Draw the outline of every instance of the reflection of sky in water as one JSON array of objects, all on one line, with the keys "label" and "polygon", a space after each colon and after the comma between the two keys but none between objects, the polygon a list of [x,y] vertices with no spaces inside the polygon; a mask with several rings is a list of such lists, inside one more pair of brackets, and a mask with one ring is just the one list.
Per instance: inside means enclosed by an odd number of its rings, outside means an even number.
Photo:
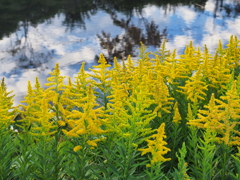
[{"label": "reflection of sky in water", "polygon": [[164,16],[164,11],[163,9],[152,6],[146,8],[145,12],[148,17],[151,18],[163,27],[167,27],[168,38],[169,40],[167,46],[171,50],[177,48],[178,52],[182,53],[185,46],[191,39],[196,47],[203,47],[206,43],[211,52],[216,48],[219,39],[222,39],[225,44],[231,35],[239,35],[240,19],[239,17],[235,18],[226,17],[223,19],[224,12],[221,14],[217,14],[217,17],[215,19],[214,16],[215,2],[210,0],[206,4],[204,13],[199,13],[194,11],[193,7],[185,6],[181,6],[174,9],[174,12],[171,12]]},{"label": "reflection of sky in water", "polygon": [[[111,17],[103,11],[100,11],[86,21],[86,30],[76,27],[71,31],[67,30],[62,24],[64,18],[63,14],[57,15],[50,20],[34,27],[29,26],[28,31],[27,38],[25,38],[23,29],[20,29],[8,37],[4,37],[0,42],[0,58],[1,62],[0,71],[0,76],[6,77],[6,82],[9,90],[13,90],[16,95],[15,101],[16,105],[26,92],[28,80],[35,82],[35,77],[38,76],[41,83],[45,83],[46,78],[57,62],[60,64],[62,75],[66,76],[75,77],[79,69],[82,61],[86,61],[86,67],[90,68],[95,62],[93,58],[106,50],[101,49],[96,34],[104,30],[111,33],[111,37],[123,33],[121,28],[113,25]],[[171,50],[177,49],[179,54],[183,52],[185,46],[191,39],[196,47],[203,47],[206,43],[211,53],[217,47],[218,41],[221,38],[225,44],[231,35],[239,35],[240,20],[239,16],[233,18],[227,16],[226,12],[218,10],[214,19],[215,4],[215,0],[210,0],[206,3],[205,10],[201,13],[195,11],[193,6],[178,6],[167,10],[160,7],[152,6],[146,6],[143,10],[143,14],[140,16],[136,13],[132,19],[132,23],[139,27],[143,26],[141,19],[142,16],[150,21],[153,20],[159,27],[160,33],[167,27],[167,37],[168,39],[167,48]],[[25,51],[25,56],[34,60],[39,61],[40,66],[29,68],[19,68],[19,66],[24,67],[24,63],[28,63],[23,60],[19,62],[19,57],[22,55],[20,51],[16,51],[13,57],[10,51],[16,43],[16,40],[20,41],[18,48],[23,48]],[[149,50],[156,51],[150,45]],[[116,14],[120,17],[125,17],[121,14]],[[46,61],[46,58],[51,58],[51,61]],[[24,46],[29,48],[24,49]]]}]

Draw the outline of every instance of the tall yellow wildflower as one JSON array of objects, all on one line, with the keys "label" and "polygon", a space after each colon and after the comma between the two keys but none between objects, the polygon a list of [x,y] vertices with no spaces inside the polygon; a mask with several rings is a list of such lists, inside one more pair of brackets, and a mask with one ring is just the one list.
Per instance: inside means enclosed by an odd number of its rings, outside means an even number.
[{"label": "tall yellow wildflower", "polygon": [[212,83],[208,85],[211,86],[215,88],[221,88],[223,90],[227,89],[226,88],[226,84],[231,76],[230,72],[230,68],[229,64],[232,64],[228,61],[229,57],[222,57],[217,55],[217,52],[215,56],[213,59],[213,63],[211,69],[211,74],[209,74],[208,78],[211,82]]},{"label": "tall yellow wildflower", "polygon": [[28,93],[26,96],[24,101],[25,105],[21,105],[22,109],[23,110],[19,110],[23,118],[24,119],[18,120],[24,124],[19,127],[25,128],[32,127],[28,129],[30,130],[29,131],[33,136],[37,136],[39,137],[43,136],[47,136],[49,137],[55,133],[56,133],[56,126],[54,123],[54,118],[55,114],[51,111],[49,101],[47,98],[45,93],[39,82],[38,78],[36,78],[36,80],[35,89],[33,89],[31,84],[32,83],[28,82]]},{"label": "tall yellow wildflower", "polygon": [[183,91],[178,91],[180,92],[187,95],[187,99],[188,99],[192,102],[197,103],[199,99],[200,100],[204,100],[206,96],[206,94],[207,93],[203,92],[208,90],[206,83],[203,80],[203,75],[202,77],[201,69],[199,69],[195,74],[186,81],[186,85],[183,87],[179,86],[179,88],[183,89]]},{"label": "tall yellow wildflower", "polygon": [[[102,134],[107,131],[102,129],[101,125],[102,126],[105,123],[102,117],[104,113],[102,109],[104,108],[100,107],[97,106],[99,106],[96,102],[96,98],[94,94],[91,86],[88,87],[87,96],[83,98],[82,99],[82,103],[83,102],[79,108],[79,110],[72,110],[66,117],[66,122],[69,127],[68,129],[64,129],[62,130],[67,136],[72,137],[79,137],[85,135],[85,140],[90,140],[91,136],[93,136],[97,137],[96,135]],[[98,141],[93,141],[96,142]]]},{"label": "tall yellow wildflower", "polygon": [[195,49],[191,40],[189,44],[189,45],[186,46],[185,51],[183,55],[180,55],[180,59],[178,60],[179,62],[178,66],[182,68],[184,70],[183,73],[186,74],[190,74],[198,69],[200,63],[201,65],[202,61],[202,56],[200,52],[200,49],[196,50]]},{"label": "tall yellow wildflower", "polygon": [[[111,103],[108,104],[108,109],[107,114],[108,123],[107,125],[109,130],[116,133],[117,135],[130,141],[134,141],[135,144],[138,145],[145,140],[146,135],[151,134],[152,131],[150,127],[150,121],[154,119],[157,114],[150,109],[150,106],[155,103],[151,95],[150,90],[148,75],[142,75],[142,77],[139,77],[139,74],[133,75],[132,79],[128,82],[132,88],[130,93],[126,88],[126,84],[122,83],[120,78],[119,80],[113,72],[112,89],[112,93],[109,97]],[[138,80],[142,79],[143,81]]]},{"label": "tall yellow wildflower", "polygon": [[47,89],[49,90],[53,90],[58,93],[62,92],[64,90],[64,86],[63,82],[65,78],[64,76],[61,76],[59,65],[57,62],[56,66],[55,66],[53,71],[51,72],[50,73],[51,76],[47,78],[48,83],[45,84],[45,86],[51,86]]},{"label": "tall yellow wildflower", "polygon": [[182,120],[180,113],[179,112],[178,103],[177,101],[174,105],[173,110],[174,108],[174,111],[173,122],[178,123],[180,123],[181,118]]},{"label": "tall yellow wildflower", "polygon": [[3,78],[1,82],[0,91],[0,128],[4,128],[9,127],[9,126],[12,120],[13,122],[14,117],[13,104],[13,99],[14,95],[9,95],[13,92],[12,91],[8,92],[7,89],[6,85]]},{"label": "tall yellow wildflower", "polygon": [[[168,142],[164,141],[164,138],[166,138],[165,132],[164,127],[165,129],[165,123],[162,123],[158,129],[157,130],[157,134],[153,134],[150,138],[150,139],[146,140],[148,144],[146,149],[137,149],[143,153],[140,155],[143,155],[147,153],[151,153],[152,155],[151,161],[151,165],[153,165],[159,162],[171,161],[171,158],[164,158],[163,155],[167,154],[170,150],[170,149],[166,147],[167,143]],[[151,138],[153,140],[150,140]]]},{"label": "tall yellow wildflower", "polygon": [[189,121],[189,124],[200,128],[204,128],[205,129],[209,127],[212,131],[216,131],[219,136],[216,139],[220,142],[222,142],[229,145],[240,145],[240,141],[239,134],[240,136],[239,126],[240,122],[238,120],[240,117],[240,99],[237,93],[236,86],[236,82],[234,82],[230,90],[227,91],[225,96],[220,96],[221,100],[215,99],[213,94],[208,105],[203,106],[209,110],[199,110],[198,117],[198,119],[192,120]]},{"label": "tall yellow wildflower", "polygon": [[215,98],[213,93],[209,102],[209,104],[204,106],[207,110],[199,110],[198,117],[198,119],[191,120],[190,119],[189,124],[200,128],[205,128],[210,127],[210,129],[217,129],[217,130],[222,128],[221,124],[220,124],[219,120],[221,116],[221,111],[216,103],[217,100]]},{"label": "tall yellow wildflower", "polygon": [[62,120],[65,113],[65,107],[68,103],[67,98],[63,95],[66,89],[66,84],[65,86],[63,80],[64,82],[65,77],[61,75],[61,71],[60,70],[58,62],[51,73],[50,71],[50,74],[51,76],[47,78],[48,83],[45,84],[45,86],[50,86],[44,91],[45,93],[45,98],[48,99],[48,103],[51,103],[52,105],[52,110],[55,114],[55,120],[57,121]]},{"label": "tall yellow wildflower", "polygon": [[[18,121],[23,123],[21,124],[23,125],[18,124],[18,126],[20,126],[22,128],[30,127],[34,121],[33,118],[35,117],[34,113],[40,109],[40,106],[42,97],[37,96],[34,91],[32,87],[32,85],[30,81],[28,81],[28,88],[27,95],[23,98],[26,99],[20,102],[24,103],[20,105],[18,111],[21,115],[22,119]],[[40,95],[39,93],[38,95]]]},{"label": "tall yellow wildflower", "polygon": [[95,78],[96,81],[92,83],[96,86],[102,91],[105,92],[107,88],[108,86],[109,88],[109,79],[111,76],[110,70],[107,69],[112,66],[109,64],[107,64],[107,62],[103,54],[100,54],[100,57],[98,63],[100,64],[96,66],[93,66],[94,69],[89,69],[94,73],[89,75],[94,78]]},{"label": "tall yellow wildflower", "polygon": [[167,113],[171,113],[170,110],[171,107],[169,106],[171,105],[174,98],[170,97],[169,91],[167,86],[164,81],[162,76],[158,74],[157,75],[156,82],[152,85],[151,92],[151,94],[155,102],[153,103],[157,105],[156,106],[154,110],[156,112],[157,112],[159,117],[161,117],[163,112]]},{"label": "tall yellow wildflower", "polygon": [[76,110],[77,109],[81,111],[82,103],[85,103],[85,99],[83,99],[87,96],[88,92],[88,86],[94,81],[90,79],[90,75],[85,71],[85,62],[82,62],[82,65],[77,75],[74,80],[74,82],[72,82],[70,76],[68,79],[68,85],[64,86],[65,88],[61,95],[60,102],[63,104],[64,108],[61,113],[62,113],[62,120],[58,122],[63,125],[67,124],[66,123],[65,120],[67,119],[66,116],[70,115],[72,112],[72,110]]},{"label": "tall yellow wildflower", "polygon": [[49,105],[46,99],[42,99],[41,105],[39,111],[35,111],[34,114],[34,116],[32,126],[30,130],[30,133],[35,136],[47,136],[47,138],[51,138],[49,137],[57,132],[57,127],[52,120],[52,118],[55,116],[50,111]]}]

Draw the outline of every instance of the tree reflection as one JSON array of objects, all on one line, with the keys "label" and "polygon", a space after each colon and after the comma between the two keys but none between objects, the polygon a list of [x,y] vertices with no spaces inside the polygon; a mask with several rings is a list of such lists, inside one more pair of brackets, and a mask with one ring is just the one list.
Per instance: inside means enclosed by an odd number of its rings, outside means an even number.
[{"label": "tree reflection", "polygon": [[228,17],[235,17],[233,18],[237,17],[240,12],[240,1],[235,1],[235,5],[234,6],[229,4],[224,5],[223,8],[227,14]]},{"label": "tree reflection", "polygon": [[58,13],[65,13],[65,19],[63,23],[67,26],[67,29],[71,29],[77,25],[84,29],[85,25],[85,20],[89,18],[99,10],[102,10],[107,12],[111,11],[120,12],[128,16],[129,16],[135,11],[141,12],[144,7],[149,4],[157,6],[167,6],[171,5],[173,7],[179,4],[189,5],[199,3],[197,4],[202,4],[208,0],[170,0],[166,1],[162,0],[130,0],[132,1],[126,0],[75,0],[50,0],[46,1],[38,0],[31,1],[27,0],[16,1],[4,0],[0,0],[0,39],[4,36],[13,33],[18,27],[19,22],[24,21],[28,21],[32,25],[34,25],[45,21],[49,19]]},{"label": "tree reflection", "polygon": [[12,56],[16,63],[17,67],[22,68],[36,68],[40,67],[49,60],[52,56],[54,52],[51,50],[46,49],[45,47],[41,47],[37,50],[33,48],[32,43],[33,40],[28,36],[29,24],[29,22],[25,22],[22,22],[22,26],[23,32],[22,36],[20,36],[16,34],[16,38],[15,40],[8,49],[8,53]]},{"label": "tree reflection", "polygon": [[[100,34],[97,34],[98,39],[99,37],[100,44],[103,49],[107,50],[107,54],[105,54],[106,58],[110,61],[115,57],[119,59],[125,59],[130,53],[132,56],[136,56],[136,51],[135,53],[136,48],[140,43],[141,42],[145,44],[145,45],[160,46],[160,45],[162,41],[166,36],[166,30],[165,28],[161,34],[158,28],[158,25],[155,24],[154,21],[149,22],[144,18],[142,19],[144,26],[140,28],[131,23],[131,16],[126,19],[118,19],[116,13],[112,12],[110,14],[114,24],[117,26],[121,27],[124,31],[124,33],[116,36],[112,38],[111,34],[104,31]],[[98,59],[98,57],[95,58]]]},{"label": "tree reflection", "polygon": [[65,14],[65,19],[63,23],[67,28],[67,29],[71,30],[75,27],[78,26],[85,29],[85,20],[88,19],[98,11],[98,7],[96,3],[94,3],[94,1],[79,0],[76,0],[72,1],[68,1],[64,2],[64,7],[63,11]]},{"label": "tree reflection", "polygon": [[[233,18],[237,17],[240,12],[240,1],[238,0],[234,0],[234,2],[227,3],[226,1],[224,4],[224,0],[215,0],[215,3],[213,13],[213,17],[216,18],[221,14],[223,18],[226,17],[233,17]],[[199,1],[199,3],[195,3],[195,8],[204,11],[205,9],[206,1],[204,0],[203,1]]]},{"label": "tree reflection", "polygon": [[[65,15],[63,23],[66,27],[66,29],[71,31],[74,27],[85,28],[85,23],[86,19],[90,19],[97,11],[101,10],[107,12],[111,17],[115,26],[122,28],[123,34],[114,37],[105,30],[105,31],[98,35],[101,47],[107,50],[106,56],[111,59],[115,56],[118,58],[125,58],[129,54],[135,55],[136,46],[141,42],[149,46],[159,46],[163,38],[165,38],[167,32],[165,28],[160,33],[159,26],[152,21],[148,21],[144,18],[142,18],[142,28],[132,23],[132,19],[133,13],[138,13],[141,15],[142,10],[148,5],[161,6],[166,12],[170,9],[173,9],[179,5],[194,5],[196,11],[204,11],[207,0],[170,0],[166,1],[162,0],[113,0],[50,0],[46,1],[38,0],[31,1],[27,0],[16,1],[4,0],[0,0],[0,39],[11,34],[20,28],[24,28],[24,37],[18,37],[8,49],[12,56],[19,57],[19,66],[25,66],[22,64],[31,64],[32,61],[37,62],[34,66],[40,66],[36,59],[48,59],[52,56],[53,52],[43,47],[41,51],[35,50],[32,46],[28,36],[28,30],[29,26],[33,26],[46,21],[50,19],[56,15],[61,13]],[[228,16],[236,17],[240,12],[240,4],[239,0],[235,0],[231,5],[227,4],[222,0],[216,0],[215,3],[214,17],[216,17],[219,12],[225,11]],[[126,19],[119,19],[116,14],[120,12],[125,15]],[[30,63],[23,63],[26,59]]]}]

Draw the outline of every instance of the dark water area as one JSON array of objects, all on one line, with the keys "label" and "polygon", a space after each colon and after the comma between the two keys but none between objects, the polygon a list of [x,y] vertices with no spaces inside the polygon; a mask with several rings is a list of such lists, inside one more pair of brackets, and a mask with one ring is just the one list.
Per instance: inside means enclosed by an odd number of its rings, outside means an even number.
[{"label": "dark water area", "polygon": [[15,104],[19,104],[20,101],[26,93],[28,80],[35,82],[35,77],[38,76],[42,84],[46,82],[46,78],[52,70],[56,63],[60,64],[62,75],[66,76],[75,77],[83,61],[86,62],[86,70],[92,66],[97,64],[99,54],[102,52],[110,63],[115,56],[119,59],[125,59],[130,54],[133,58],[137,58],[140,42],[142,42],[147,46],[149,51],[156,51],[164,40],[167,40],[167,47],[170,51],[177,49],[178,54],[183,53],[185,46],[192,39],[195,47],[203,47],[206,43],[211,53],[216,47],[220,38],[225,45],[231,35],[240,35],[240,0],[147,0],[86,0],[36,0],[32,1],[28,0],[0,0],[0,78],[5,77],[5,81],[9,90],[14,90],[15,98]]}]

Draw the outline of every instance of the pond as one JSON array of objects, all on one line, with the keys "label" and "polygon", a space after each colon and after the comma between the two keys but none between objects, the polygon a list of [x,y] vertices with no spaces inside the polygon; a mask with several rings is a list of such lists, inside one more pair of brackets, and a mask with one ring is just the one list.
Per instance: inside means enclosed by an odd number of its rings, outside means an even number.
[{"label": "pond", "polygon": [[15,105],[20,103],[27,90],[27,81],[35,82],[35,77],[38,76],[42,84],[46,82],[46,78],[52,70],[56,63],[60,64],[62,75],[66,76],[75,77],[83,61],[86,62],[86,70],[96,64],[100,53],[104,54],[110,64],[115,56],[119,59],[125,59],[130,54],[133,58],[137,58],[139,45],[141,41],[147,46],[149,51],[156,51],[164,40],[167,40],[167,49],[172,50],[177,49],[178,54],[183,53],[185,46],[192,39],[195,47],[203,47],[206,43],[211,53],[216,48],[220,38],[225,45],[231,35],[240,35],[240,0],[234,0],[151,0],[147,1],[143,0],[63,0],[50,0],[46,1],[40,0],[31,1],[27,0],[0,0],[0,78],[5,77],[5,81],[9,90],[14,90],[15,98]]}]

